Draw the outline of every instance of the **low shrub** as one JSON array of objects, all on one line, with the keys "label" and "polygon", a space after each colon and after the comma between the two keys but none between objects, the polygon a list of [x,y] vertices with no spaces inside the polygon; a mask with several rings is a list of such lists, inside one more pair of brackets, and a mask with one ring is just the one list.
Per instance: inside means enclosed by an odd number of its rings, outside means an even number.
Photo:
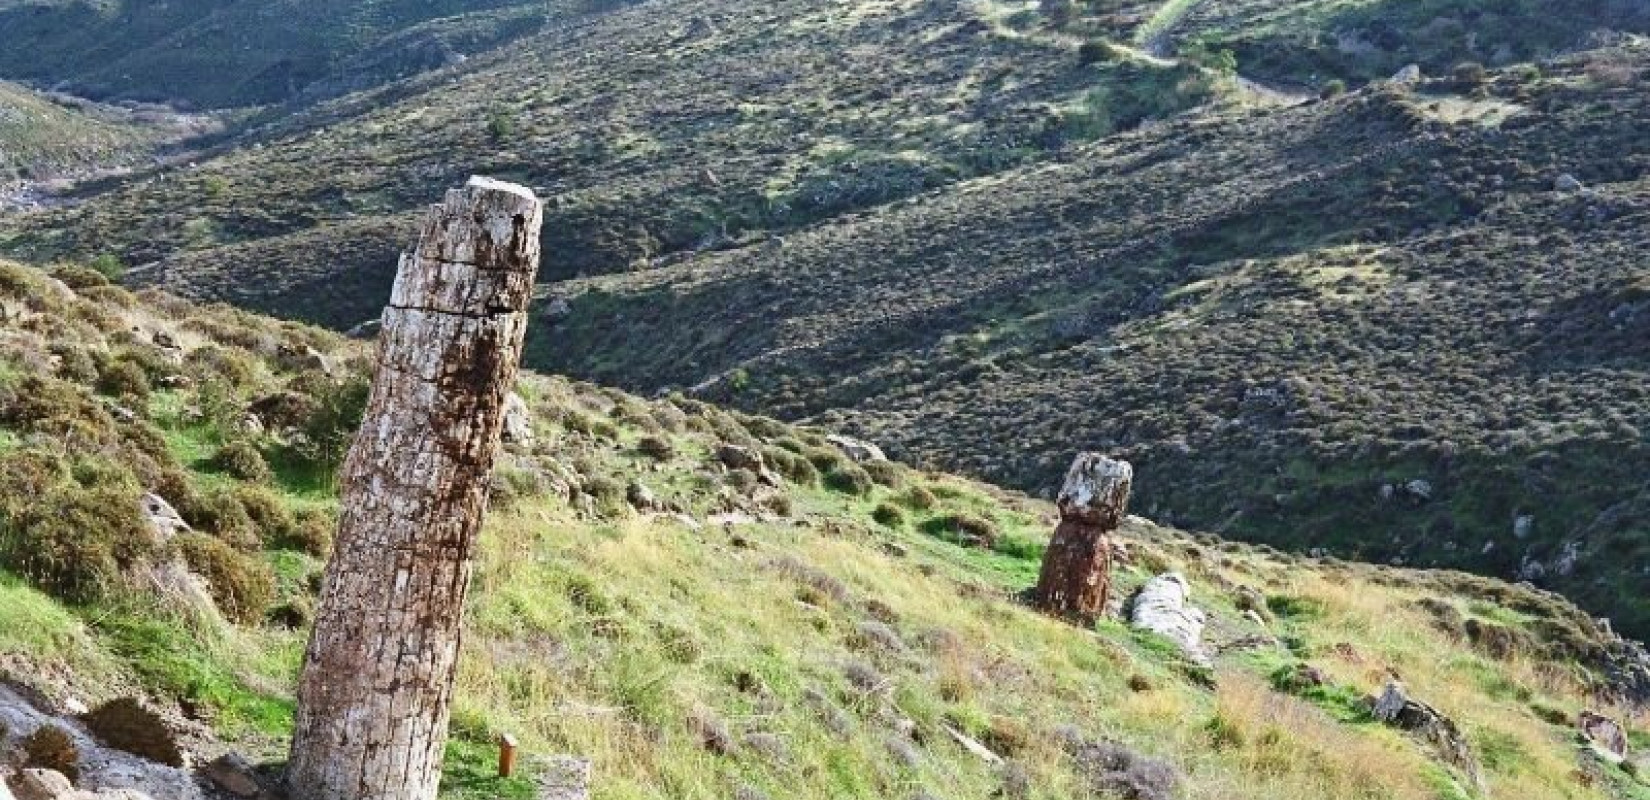
[{"label": "low shrub", "polygon": [[125,571],[152,554],[156,544],[132,492],[123,486],[84,488],[76,484],[64,484],[51,489],[8,521],[0,535],[0,564],[29,580],[46,593],[69,603],[88,603],[107,598],[124,585]]},{"label": "low shrub", "polygon": [[641,454],[657,461],[667,461],[675,457],[676,449],[669,439],[659,436],[648,435],[638,440],[636,448]]},{"label": "low shrub", "polygon": [[821,474],[807,458],[787,448],[770,446],[763,449],[762,453],[765,462],[787,480],[793,483],[805,486],[817,485]]},{"label": "low shrub", "polygon": [[237,440],[224,445],[213,458],[213,466],[230,476],[243,481],[262,483],[269,481],[272,475],[269,465],[258,448],[249,442],[242,440]]},{"label": "low shrub", "polygon": [[956,513],[933,518],[923,523],[922,528],[926,533],[951,542],[970,546],[993,547],[1000,534],[998,526],[989,519],[965,513]]},{"label": "low shrub", "polygon": [[931,509],[937,504],[938,500],[932,491],[921,485],[912,485],[898,497],[897,501],[901,504],[910,509],[918,511],[925,511]]},{"label": "low shrub", "polygon": [[200,533],[183,533],[174,538],[172,545],[192,570],[207,580],[213,600],[226,618],[241,624],[253,624],[261,621],[274,598],[274,576],[268,565],[256,558],[239,552],[221,540]]},{"label": "low shrub", "polygon": [[99,392],[116,397],[146,400],[150,393],[149,377],[141,367],[131,361],[112,361],[105,364],[99,373],[96,386]]},{"label": "low shrub", "polygon": [[850,464],[844,463],[825,473],[825,485],[834,491],[857,496],[863,496],[870,493],[874,485],[871,477],[865,470]]},{"label": "low shrub", "polygon": [[319,509],[304,509],[295,514],[294,523],[288,531],[288,535],[275,543],[277,547],[297,550],[319,558],[326,558],[331,553],[338,521],[333,515]]},{"label": "low shrub", "polygon": [[886,502],[878,505],[872,513],[873,520],[884,526],[892,528],[901,528],[905,523],[905,515],[898,506]]},{"label": "low shrub", "polygon": [[894,462],[883,460],[865,462],[861,467],[876,484],[893,489],[900,489],[904,484],[904,476],[903,471],[899,465]]}]

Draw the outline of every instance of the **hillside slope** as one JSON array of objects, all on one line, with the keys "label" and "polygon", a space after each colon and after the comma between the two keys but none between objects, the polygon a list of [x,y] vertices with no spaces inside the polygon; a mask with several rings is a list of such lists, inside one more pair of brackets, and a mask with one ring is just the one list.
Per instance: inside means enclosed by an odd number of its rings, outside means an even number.
[{"label": "hillside slope", "polygon": [[[1048,504],[976,483],[884,462],[856,464],[814,431],[675,398],[649,401],[561,379],[527,375],[518,387],[531,411],[532,439],[512,442],[498,474],[476,582],[443,798],[531,798],[549,753],[589,759],[597,800],[644,798],[1292,798],[1646,798],[1635,750],[1647,740],[1639,704],[1650,699],[1650,657],[1555,596],[1478,577],[1310,560],[1128,520],[1122,592],[1167,569],[1184,572],[1207,621],[1208,665],[1198,665],[1167,640],[1107,620],[1088,630],[1036,615],[1015,598],[1032,582],[1052,510]],[[31,685],[46,707],[140,692],[216,730],[190,743],[205,758],[227,747],[278,760],[290,722],[293,676],[336,501],[328,475],[359,408],[366,348],[314,329],[106,286],[85,269],[44,274],[0,263],[0,476],[0,666],[9,685]],[[1455,721],[1463,749],[1447,751],[1375,721],[1361,698],[1398,674],[1411,692]],[[1620,766],[1576,738],[1574,714],[1587,707],[1617,716],[1628,728],[1635,756]],[[146,488],[165,495],[196,529],[153,542],[137,499]],[[495,736],[517,734],[531,756],[525,777],[502,781],[489,773]],[[212,600],[176,592],[189,582],[143,583],[177,557],[202,576]],[[0,732],[0,763],[9,763],[33,725]],[[725,466],[758,452],[771,475]],[[107,787],[120,781],[93,767],[82,782]]]},{"label": "hillside slope", "polygon": [[1637,45],[1501,75],[1468,91],[1452,80],[1368,89],[1345,98],[1261,114],[1185,119],[1090,144],[1060,165],[1021,170],[784,238],[783,247],[752,247],[647,272],[567,284],[530,357],[536,365],[639,390],[693,386],[722,401],[854,430],[911,459],[1047,492],[1075,446],[1125,453],[1145,474],[1143,506],[1161,518],[1305,551],[1313,547],[1364,559],[1468,568],[1558,587],[1632,631],[1650,630],[1645,575],[1618,567],[1650,557],[1649,428],[1650,277],[1641,259],[1650,229],[1650,108],[1641,89],[1599,78],[1601,63],[1643,74],[1648,50]]},{"label": "hillside slope", "polygon": [[461,62],[465,56],[506,43],[564,15],[583,13],[588,4],[513,0],[374,0],[346,3],[310,3],[285,0],[182,1],[162,3],[123,0],[0,0],[0,28],[9,46],[0,49],[0,77],[42,83],[96,99],[188,104],[198,109],[250,106],[335,95]]}]

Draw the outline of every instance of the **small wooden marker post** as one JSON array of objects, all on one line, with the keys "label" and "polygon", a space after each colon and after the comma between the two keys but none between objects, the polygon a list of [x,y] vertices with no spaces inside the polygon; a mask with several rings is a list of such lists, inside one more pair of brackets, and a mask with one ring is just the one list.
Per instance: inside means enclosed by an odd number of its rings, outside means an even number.
[{"label": "small wooden marker post", "polygon": [[518,747],[518,740],[508,733],[499,735],[499,744],[498,777],[503,778],[510,778],[514,771]]}]

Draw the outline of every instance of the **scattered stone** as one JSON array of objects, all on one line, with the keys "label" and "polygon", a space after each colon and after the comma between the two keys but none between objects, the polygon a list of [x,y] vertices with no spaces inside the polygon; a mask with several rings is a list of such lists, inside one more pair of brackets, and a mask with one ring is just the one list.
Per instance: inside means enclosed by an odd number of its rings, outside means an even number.
[{"label": "scattered stone", "polygon": [[571,304],[567,297],[555,296],[547,299],[544,304],[544,309],[541,313],[541,317],[547,322],[553,323],[572,315]]},{"label": "scattered stone", "polygon": [[378,319],[371,319],[360,323],[347,330],[344,334],[349,338],[359,340],[367,340],[376,339],[382,329],[382,321]]},{"label": "scattered stone", "polygon": [[827,442],[833,445],[843,452],[847,457],[856,462],[881,461],[887,460],[884,452],[876,445],[867,441],[843,435],[833,434],[825,437]]},{"label": "scattered stone", "polygon": [[1201,648],[1201,636],[1206,618],[1205,612],[1189,604],[1190,587],[1184,576],[1178,573],[1168,573],[1154,578],[1146,583],[1134,599],[1131,609],[1131,624],[1136,628],[1154,632],[1175,642],[1190,659],[1199,664],[1207,664],[1208,658]]},{"label": "scattered stone", "polygon": [[181,726],[177,720],[139,699],[127,697],[110,701],[81,718],[88,730],[104,745],[140,756],[154,762],[180,768],[189,767],[189,758],[180,743]]},{"label": "scattered stone", "polygon": [[505,443],[529,446],[533,443],[535,436],[531,420],[531,414],[525,399],[515,392],[510,392],[505,399],[504,408],[504,423],[502,431],[502,438]]},{"label": "scattered stone", "polygon": [[1372,704],[1372,715],[1379,721],[1412,733],[1433,746],[1444,761],[1460,769],[1479,787],[1483,786],[1481,769],[1465,736],[1453,722],[1434,708],[1409,697],[1401,683],[1396,680],[1390,680]]},{"label": "scattered stone", "polygon": [[534,771],[538,800],[590,800],[591,762],[587,759],[564,755],[536,759],[537,767]]},{"label": "scattered stone", "polygon": [[208,763],[200,772],[217,787],[234,796],[244,798],[257,798],[264,794],[264,788],[253,765],[237,753],[228,753]]},{"label": "scattered stone", "polygon": [[1555,191],[1563,193],[1574,193],[1582,191],[1584,187],[1582,183],[1571,174],[1566,173],[1559,176],[1554,180],[1553,187]]},{"label": "scattered stone", "polygon": [[1513,534],[1516,538],[1521,539],[1529,537],[1532,532],[1535,519],[1533,515],[1527,515],[1521,514],[1514,517]]},{"label": "scattered stone", "polygon": [[333,372],[334,366],[328,357],[309,345],[295,347],[288,345],[282,345],[277,348],[277,360],[286,369],[296,371],[317,371],[330,376]]},{"label": "scattered stone", "polygon": [[1418,83],[1422,80],[1423,74],[1418,64],[1409,64],[1401,69],[1391,77],[1391,82],[1401,84],[1413,84]]},{"label": "scattered stone", "polygon": [[1584,710],[1579,713],[1578,726],[1583,735],[1597,747],[1610,754],[1617,760],[1625,759],[1628,755],[1629,745],[1624,728],[1613,719],[1589,710]]},{"label": "scattered stone", "polygon": [[151,492],[143,494],[140,504],[150,526],[159,541],[164,542],[169,541],[176,534],[191,531],[191,528],[174,507],[160,495]]},{"label": "scattered stone", "polygon": [[731,470],[747,470],[756,474],[760,483],[774,487],[783,486],[783,479],[766,465],[761,453],[749,447],[724,443],[717,446],[716,459]]},{"label": "scattered stone", "polygon": [[1417,478],[1407,482],[1404,486],[1404,490],[1412,497],[1418,500],[1423,501],[1430,500],[1433,495],[1433,486],[1430,481],[1421,478]]},{"label": "scattered stone", "polygon": [[50,769],[27,768],[14,777],[12,785],[18,800],[56,800],[69,798],[75,793],[71,780],[61,773]]},{"label": "scattered stone", "polygon": [[941,728],[955,741],[971,754],[992,765],[1000,765],[1004,764],[1004,759],[976,740],[948,725],[942,723]]},{"label": "scattered stone", "polygon": [[638,481],[632,481],[627,485],[626,494],[627,502],[635,509],[642,512],[648,512],[662,509],[662,505],[650,489]]}]

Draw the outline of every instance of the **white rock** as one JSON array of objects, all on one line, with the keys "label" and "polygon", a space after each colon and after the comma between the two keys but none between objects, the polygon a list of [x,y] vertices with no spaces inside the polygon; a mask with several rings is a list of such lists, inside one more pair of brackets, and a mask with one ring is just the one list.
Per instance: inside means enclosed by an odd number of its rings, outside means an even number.
[{"label": "white rock", "polygon": [[840,450],[851,459],[856,462],[877,461],[887,460],[884,452],[876,445],[870,442],[843,435],[834,434],[826,436],[826,440]]},{"label": "white rock", "polygon": [[164,498],[157,494],[150,492],[143,495],[140,502],[143,511],[153,532],[161,542],[169,541],[175,534],[191,531],[190,527],[171,504]]},{"label": "white rock", "polygon": [[508,443],[523,445],[531,445],[536,437],[531,422],[531,415],[525,399],[515,392],[511,392],[506,398],[504,408],[503,440]]},{"label": "white rock", "polygon": [[1135,598],[1131,611],[1131,624],[1137,628],[1154,632],[1175,642],[1190,659],[1205,664],[1209,660],[1201,646],[1201,635],[1206,619],[1204,612],[1189,603],[1190,586],[1184,576],[1178,573],[1168,573],[1149,580]]}]

